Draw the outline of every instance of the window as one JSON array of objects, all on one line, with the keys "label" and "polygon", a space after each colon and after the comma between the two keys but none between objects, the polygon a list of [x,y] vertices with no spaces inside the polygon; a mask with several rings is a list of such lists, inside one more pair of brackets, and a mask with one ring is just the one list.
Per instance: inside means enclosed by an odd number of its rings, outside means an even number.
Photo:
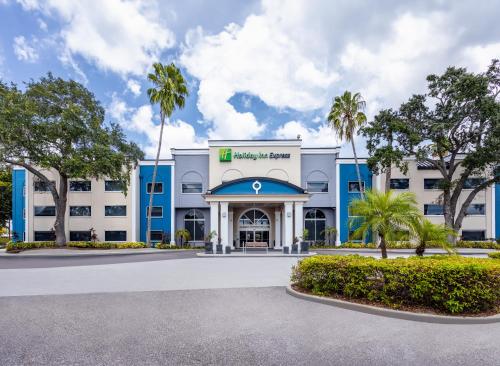
[{"label": "window", "polygon": [[[154,194],[158,194],[163,192],[163,183],[159,182],[161,183],[155,183]],[[151,193],[151,191],[152,183],[147,183],[147,193]]]},{"label": "window", "polygon": [[127,235],[126,231],[122,230],[124,231],[105,231],[105,241],[126,241],[127,239]]},{"label": "window", "polygon": [[432,178],[434,179],[424,179],[424,189],[442,189],[443,181],[443,179],[436,179]]},{"label": "window", "polygon": [[307,191],[313,193],[324,193],[328,192],[328,182],[307,182]]},{"label": "window", "polygon": [[91,239],[91,234],[90,230],[88,231],[70,231],[70,241],[90,241]]},{"label": "window", "polygon": [[70,216],[91,216],[91,206],[70,206]]},{"label": "window", "polygon": [[163,232],[160,230],[154,230],[150,231],[150,237],[151,241],[156,241],[154,242],[162,241],[163,239]]},{"label": "window", "polygon": [[470,204],[466,210],[466,215],[485,215],[485,204]]},{"label": "window", "polygon": [[[48,192],[50,191],[48,183],[44,181],[34,181],[34,191],[37,192]],[[54,185],[55,185],[55,181],[51,181],[50,183]]]},{"label": "window", "polygon": [[204,237],[205,219],[203,213],[199,210],[193,209],[186,214],[184,218],[184,228],[189,231],[192,240],[197,241],[203,241]]},{"label": "window", "polygon": [[461,239],[465,241],[480,241],[485,240],[485,231],[481,230],[463,230],[462,233],[462,237]]},{"label": "window", "polygon": [[182,193],[202,193],[202,183],[182,183]]},{"label": "window", "polygon": [[305,216],[305,221],[304,226],[308,231],[308,235],[306,240],[319,241],[324,241],[325,237],[326,217],[323,211],[318,209],[314,209],[308,211]]},{"label": "window", "polygon": [[117,205],[113,206],[105,206],[105,216],[126,216],[126,206],[124,205]]},{"label": "window", "polygon": [[443,207],[442,205],[434,204],[425,204],[424,207],[424,215],[443,215]]},{"label": "window", "polygon": [[34,215],[37,216],[55,216],[55,206],[35,206],[34,209]]},{"label": "window", "polygon": [[105,191],[108,192],[121,192],[123,191],[123,187],[124,185],[122,181],[116,180],[106,180],[105,183]]},{"label": "window", "polygon": [[409,189],[409,179],[407,178],[398,178],[396,179],[390,179],[390,189],[401,190]]},{"label": "window", "polygon": [[473,189],[477,187],[477,186],[481,184],[486,180],[483,178],[467,178],[464,183],[463,189]]},{"label": "window", "polygon": [[91,182],[89,181],[70,181],[70,191],[73,192],[90,192],[91,190]]},{"label": "window", "polygon": [[34,241],[55,241],[55,232],[53,231],[35,231],[34,234]]},{"label": "window", "polygon": [[[360,192],[360,188],[359,183],[358,181],[349,181],[348,184],[348,192]],[[361,187],[364,192],[365,187],[365,183],[363,182],[361,182]]]},{"label": "window", "polygon": [[[163,217],[163,207],[161,206],[153,206],[151,213],[151,217]],[[149,207],[147,207],[147,215],[149,215]]]}]

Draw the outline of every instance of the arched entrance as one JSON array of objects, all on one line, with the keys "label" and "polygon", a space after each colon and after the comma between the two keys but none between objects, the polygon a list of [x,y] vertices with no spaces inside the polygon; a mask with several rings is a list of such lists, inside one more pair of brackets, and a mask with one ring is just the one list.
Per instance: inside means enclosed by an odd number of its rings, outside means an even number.
[{"label": "arched entrance", "polygon": [[266,213],[258,209],[250,209],[244,212],[243,212],[238,221],[239,242],[240,246],[247,242],[265,242],[269,246],[270,221]]}]

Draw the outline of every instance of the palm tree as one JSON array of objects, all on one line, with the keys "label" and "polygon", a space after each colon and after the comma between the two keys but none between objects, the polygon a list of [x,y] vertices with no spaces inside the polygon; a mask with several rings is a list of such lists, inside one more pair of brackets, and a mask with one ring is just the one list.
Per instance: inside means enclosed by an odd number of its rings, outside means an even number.
[{"label": "palm tree", "polygon": [[335,131],[340,139],[351,143],[356,167],[360,192],[362,198],[364,196],[360,171],[357,155],[354,142],[354,138],[356,131],[366,123],[367,119],[363,111],[365,109],[366,103],[359,92],[354,94],[346,90],[342,96],[336,96],[333,101],[329,114],[327,118],[331,126]]},{"label": "palm tree", "polygon": [[186,243],[191,239],[190,232],[186,229],[180,229],[175,232],[175,236],[180,242],[180,247],[183,247],[184,243]]},{"label": "palm tree", "polygon": [[[165,125],[165,118],[171,116],[176,107],[182,109],[185,104],[185,99],[188,95],[188,90],[184,79],[179,69],[172,63],[169,65],[164,65],[160,63],[153,63],[154,73],[148,73],[148,80],[154,84],[154,87],[148,89],[147,93],[150,99],[151,104],[160,104],[160,117],[161,123],[157,154],[155,161],[151,185],[149,201],[149,207],[153,206],[153,195],[155,187],[158,166],[161,149],[164,125]],[[150,246],[151,218],[151,210],[149,208],[147,220],[147,245]]]},{"label": "palm tree", "polygon": [[397,232],[406,229],[413,230],[413,224],[421,215],[420,211],[417,206],[416,198],[413,193],[407,192],[395,195],[392,191],[382,192],[368,190],[363,198],[351,201],[350,206],[351,214],[358,217],[351,219],[354,225],[359,227],[354,232],[354,237],[363,237],[366,233],[371,231],[380,237],[380,245],[382,258],[387,258],[386,240]]},{"label": "palm tree", "polygon": [[426,244],[430,241],[434,241],[439,243],[448,253],[452,253],[454,251],[449,244],[448,241],[449,236],[456,236],[456,233],[450,228],[443,224],[439,225],[433,223],[427,219],[419,220],[414,221],[413,228],[413,232],[415,237],[418,241],[418,245],[416,249],[416,254],[422,257],[426,248]]}]

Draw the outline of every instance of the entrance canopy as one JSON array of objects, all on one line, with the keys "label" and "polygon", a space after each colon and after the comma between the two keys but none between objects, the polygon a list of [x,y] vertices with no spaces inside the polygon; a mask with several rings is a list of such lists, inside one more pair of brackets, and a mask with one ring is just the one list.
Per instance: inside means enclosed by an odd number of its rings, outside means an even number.
[{"label": "entrance canopy", "polygon": [[248,177],[225,182],[218,186],[207,192],[208,195],[289,195],[302,195],[306,193],[302,188],[288,182],[282,181],[277,179],[265,177]]}]

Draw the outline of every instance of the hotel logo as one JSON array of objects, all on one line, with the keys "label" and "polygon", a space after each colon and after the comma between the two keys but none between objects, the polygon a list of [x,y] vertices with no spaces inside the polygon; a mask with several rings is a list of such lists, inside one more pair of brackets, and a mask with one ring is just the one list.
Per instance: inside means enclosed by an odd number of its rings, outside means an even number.
[{"label": "hotel logo", "polygon": [[231,162],[232,160],[232,149],[230,148],[223,148],[219,149],[219,161],[222,162]]}]

